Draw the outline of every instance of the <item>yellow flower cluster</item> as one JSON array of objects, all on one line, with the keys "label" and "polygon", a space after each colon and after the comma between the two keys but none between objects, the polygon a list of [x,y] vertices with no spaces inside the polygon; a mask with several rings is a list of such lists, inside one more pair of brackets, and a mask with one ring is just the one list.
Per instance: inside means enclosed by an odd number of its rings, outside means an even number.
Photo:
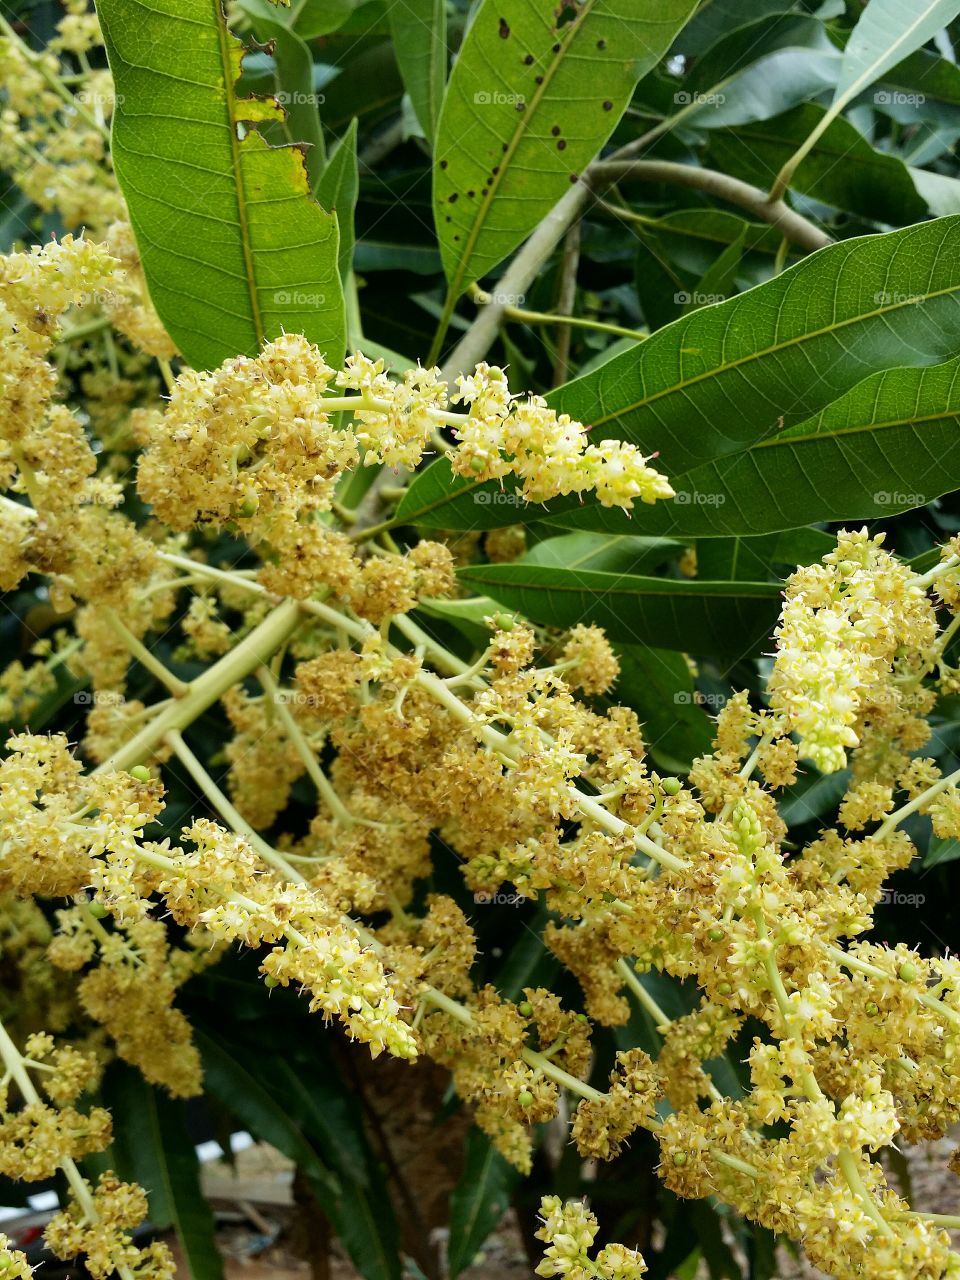
[{"label": "yellow flower cluster", "polygon": [[591,1260],[589,1253],[598,1230],[597,1218],[581,1203],[576,1201],[561,1202],[557,1196],[544,1196],[540,1208],[542,1225],[536,1233],[538,1238],[547,1242],[544,1258],[536,1268],[536,1274],[547,1277],[564,1276],[571,1280],[585,1280],[589,1277],[596,1277],[600,1280],[637,1280],[648,1270],[639,1254],[618,1244],[606,1245]]},{"label": "yellow flower cluster", "polygon": [[[131,402],[111,427],[121,444],[102,450],[77,412],[59,401],[51,352],[63,314],[117,279],[117,259],[91,242],[69,240],[0,265],[2,452],[2,583],[40,574],[62,611],[57,641],[20,660],[2,687],[14,710],[56,685],[59,662],[94,685],[82,746],[59,734],[13,732],[0,765],[0,887],[19,989],[40,993],[55,1032],[79,1027],[76,1045],[18,1028],[23,1053],[0,1025],[0,1052],[11,1089],[0,1113],[0,1166],[19,1177],[64,1172],[75,1198],[49,1229],[53,1248],[86,1254],[93,1275],[170,1275],[163,1251],[137,1252],[129,1234],[144,1212],[143,1194],[107,1175],[92,1189],[74,1163],[107,1142],[109,1118],[77,1100],[114,1053],[176,1096],[199,1089],[199,1061],[177,996],[185,980],[232,945],[256,949],[264,985],[290,987],[376,1054],[436,1059],[503,1154],[529,1169],[536,1126],[571,1113],[571,1136],[584,1158],[612,1160],[641,1128],[660,1144],[659,1176],[679,1196],[719,1196],[744,1217],[803,1242],[812,1262],[838,1278],[955,1277],[959,1265],[941,1225],[909,1210],[873,1157],[898,1142],[942,1138],[960,1119],[960,962],[864,940],[887,878],[915,856],[903,822],[924,813],[944,837],[960,833],[959,780],[922,754],[936,697],[958,686],[944,656],[960,606],[958,547],[931,573],[919,576],[864,532],[841,533],[835,552],[789,579],[766,700],[737,694],[718,717],[714,747],[682,782],[652,768],[636,713],[604,700],[617,685],[618,659],[602,631],[584,624],[561,636],[502,613],[470,624],[474,650],[447,648],[419,617],[457,591],[453,549],[438,541],[400,547],[340,508],[340,479],[364,456],[410,466],[438,432],[454,435],[453,468],[478,479],[514,477],[531,500],[586,487],[623,504],[664,493],[626,448],[587,445],[581,428],[509,395],[502,373],[483,366],[448,398],[434,371],[414,370],[397,384],[360,356],[334,372],[302,337],[285,336],[210,373],[182,370],[165,406]],[[584,1011],[531,984],[514,1000],[476,981],[474,918],[500,898],[540,898],[552,917],[543,940],[580,985]],[[637,1277],[643,1263],[613,1244],[590,1256],[597,1225],[585,1207],[544,1202],[545,1274]],[[802,849],[791,846],[776,794],[796,778],[798,758],[852,771],[838,819]],[[595,1025],[623,1026],[637,1003],[653,1018],[661,1048],[619,1052],[603,1091],[591,1082]],[[465,895],[422,894],[436,839],[460,855]],[[652,996],[652,972],[680,979],[701,994],[687,1015],[672,1021]],[[195,784],[196,810],[182,829],[164,808],[170,761]],[[193,725],[207,713],[222,716],[221,782],[197,752]],[[747,1057],[748,1085],[736,1100],[722,1093],[709,1065],[728,1050]],[[210,562],[210,530],[236,537],[240,568]],[[121,503],[136,441],[142,444],[137,496],[151,509]],[[203,659],[190,680],[169,670],[167,652]],[[54,933],[35,900],[57,909]],[[148,838],[156,821],[168,823],[168,839]]]},{"label": "yellow flower cluster", "polygon": [[[458,376],[455,393],[450,397],[437,369],[408,371],[396,385],[385,375],[383,362],[350,356],[337,385],[361,392],[357,437],[366,451],[365,461],[412,467],[420,461],[426,447],[443,426],[450,427],[457,447],[449,454],[453,473],[478,481],[516,477],[524,500],[540,503],[561,495],[594,491],[602,504],[630,510],[635,499],[649,504],[674,495],[667,479],[650,466],[635,445],[610,439],[589,444],[585,426],[551,410],[541,397],[516,398],[511,394],[504,371],[482,362],[471,376]],[[450,413],[448,405],[466,405],[465,414]]]}]

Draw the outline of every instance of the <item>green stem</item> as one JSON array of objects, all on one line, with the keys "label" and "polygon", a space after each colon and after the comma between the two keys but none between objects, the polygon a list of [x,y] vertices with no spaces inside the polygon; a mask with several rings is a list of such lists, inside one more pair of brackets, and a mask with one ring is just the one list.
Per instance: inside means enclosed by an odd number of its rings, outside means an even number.
[{"label": "green stem", "polygon": [[[8,1073],[16,1083],[25,1102],[38,1107],[44,1104],[29,1075],[22,1056],[0,1020],[0,1056]],[[77,1165],[71,1157],[65,1157],[60,1160],[59,1165],[87,1221],[91,1224],[97,1224],[100,1220],[92,1194]],[[124,1280],[134,1280],[133,1273],[127,1265],[121,1263],[115,1269]]]},{"label": "green stem", "polygon": [[348,810],[321,768],[302,730],[295,720],[271,671],[265,666],[258,669],[257,676],[270,697],[287,734],[298,753],[318,793],[337,821],[345,825],[354,825],[357,821]]},{"label": "green stem", "polygon": [[[184,729],[221,697],[226,691],[266,662],[280,645],[294,632],[302,617],[301,606],[295,600],[286,600],[279,605],[231,651],[208,668],[188,685],[188,692],[168,706],[98,768],[97,772],[127,770],[148,758],[168,733]],[[251,587],[243,578],[230,578]],[[196,562],[187,562],[196,568]]]},{"label": "green stem", "polygon": [[170,729],[164,735],[163,740],[170,746],[211,805],[236,833],[245,837],[267,863],[293,881],[299,878],[296,872],[277,850],[264,840],[242,816],[216,784],[199,760],[186,744],[178,730]]},{"label": "green stem", "polygon": [[552,313],[530,311],[509,305],[502,308],[505,318],[528,324],[558,325],[585,329],[633,339],[637,341],[644,341],[649,335],[645,332],[608,323],[584,318]]},{"label": "green stem", "polygon": [[189,691],[189,685],[167,669],[156,657],[126,626],[114,609],[106,608],[103,614],[104,619],[135,659],[159,681],[176,698],[184,697]]},{"label": "green stem", "polygon": [[902,806],[887,817],[882,824],[869,838],[877,840],[885,838],[902,822],[908,817],[919,810],[938,794],[960,780],[960,768],[952,773],[943,777],[929,787],[912,801]]}]

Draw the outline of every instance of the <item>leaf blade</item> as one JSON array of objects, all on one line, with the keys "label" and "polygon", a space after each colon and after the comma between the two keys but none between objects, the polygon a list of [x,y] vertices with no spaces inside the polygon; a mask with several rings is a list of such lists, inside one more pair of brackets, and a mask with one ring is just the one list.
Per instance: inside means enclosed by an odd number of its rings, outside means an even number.
[{"label": "leaf blade", "polygon": [[161,0],[132,19],[124,0],[103,0],[99,10],[119,100],[113,126],[113,161],[127,202],[151,296],[163,322],[187,360],[197,368],[212,367],[239,353],[255,354],[263,341],[287,332],[303,332],[335,364],[343,355],[345,326],[342,291],[337,270],[337,219],[310,200],[302,154],[294,147],[271,147],[243,121],[280,117],[267,103],[236,98],[234,86],[242,53],[215,1],[199,9],[189,0]]},{"label": "leaf blade", "polygon": [[483,0],[466,36],[449,81],[437,128],[434,209],[444,268],[454,297],[504,259],[532,230],[605,143],[627,105],[637,80],[658,61],[696,5],[686,0],[582,0],[576,19],[560,25],[560,17],[547,18],[544,6],[532,0]]},{"label": "leaf blade", "polygon": [[603,627],[612,640],[688,651],[695,636],[698,652],[740,655],[769,634],[778,614],[780,590],[778,584],[668,579],[591,570],[569,570],[521,562],[504,564],[469,566],[458,571],[461,580],[510,608],[517,608],[533,621],[566,628],[586,621]]}]

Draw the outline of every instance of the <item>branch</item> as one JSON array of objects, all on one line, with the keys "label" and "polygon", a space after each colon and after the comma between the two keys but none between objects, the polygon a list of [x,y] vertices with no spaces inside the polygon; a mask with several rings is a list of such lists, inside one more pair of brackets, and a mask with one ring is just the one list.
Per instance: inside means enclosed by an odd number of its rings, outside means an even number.
[{"label": "branch", "polygon": [[587,175],[590,180],[603,185],[614,182],[634,180],[690,187],[738,206],[759,219],[777,228],[789,241],[811,252],[833,243],[832,238],[785,204],[782,199],[770,200],[766,192],[747,183],[718,171],[661,160],[600,161],[591,166]]}]

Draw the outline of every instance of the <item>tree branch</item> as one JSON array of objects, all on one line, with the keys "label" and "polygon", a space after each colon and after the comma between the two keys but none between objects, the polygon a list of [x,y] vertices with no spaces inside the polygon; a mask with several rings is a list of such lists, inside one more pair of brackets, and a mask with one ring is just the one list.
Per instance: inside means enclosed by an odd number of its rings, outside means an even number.
[{"label": "tree branch", "polygon": [[747,183],[718,171],[668,161],[654,160],[598,161],[587,171],[587,178],[599,186],[615,182],[634,180],[684,186],[698,190],[736,205],[757,218],[777,228],[788,240],[802,248],[813,251],[833,243],[832,238],[804,217],[788,207],[782,200],[770,200],[766,192]]}]

